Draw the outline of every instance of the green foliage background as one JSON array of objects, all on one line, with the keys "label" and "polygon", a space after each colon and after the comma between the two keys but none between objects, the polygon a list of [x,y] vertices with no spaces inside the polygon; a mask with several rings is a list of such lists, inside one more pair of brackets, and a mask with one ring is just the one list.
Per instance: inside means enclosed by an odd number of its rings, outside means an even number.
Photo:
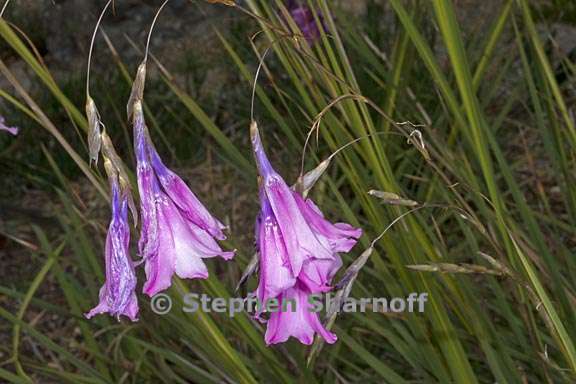
[{"label": "green foliage background", "polygon": [[[265,347],[262,327],[245,314],[231,318],[203,313],[189,314],[174,310],[163,317],[150,312],[148,301],[140,294],[141,320],[133,324],[101,316],[89,322],[81,314],[94,305],[103,277],[102,245],[107,216],[88,207],[70,187],[69,178],[86,177],[101,207],[107,201],[107,183],[100,172],[87,166],[82,90],[56,83],[47,68],[15,27],[0,19],[0,37],[30,68],[51,96],[40,99],[24,90],[2,60],[0,71],[15,87],[0,94],[20,115],[18,122],[48,134],[57,146],[49,149],[37,142],[33,157],[11,164],[16,174],[55,192],[62,207],[57,217],[57,233],[33,223],[36,242],[21,244],[32,253],[39,272],[21,287],[0,286],[1,295],[17,302],[16,312],[0,306],[0,316],[8,322],[12,343],[0,347],[9,360],[0,366],[0,378],[15,383],[49,380],[74,383],[143,382],[279,382],[568,383],[576,381],[575,241],[576,201],[575,176],[576,130],[570,93],[575,63],[554,53],[548,34],[542,33],[554,3],[532,8],[527,0],[502,1],[495,18],[484,23],[479,34],[464,33],[452,0],[388,0],[385,6],[372,1],[364,24],[358,25],[328,0],[307,0],[308,5],[323,17],[327,32],[311,47],[304,41],[280,1],[248,0],[245,9],[235,8],[247,18],[238,30],[262,31],[253,40],[253,48],[260,53],[271,47],[256,92],[256,116],[268,146],[278,149],[279,168],[289,181],[298,175],[303,144],[312,126],[319,127],[305,157],[307,171],[352,139],[372,135],[339,153],[311,195],[330,218],[362,227],[366,234],[344,261],[349,266],[385,228],[405,213],[385,234],[358,275],[351,295],[361,297],[404,296],[411,292],[427,292],[431,296],[425,314],[394,315],[370,312],[338,316],[334,326],[340,342],[311,355],[311,349],[292,341],[281,346]],[[254,180],[247,187],[256,206],[256,178],[248,141],[249,97],[257,63],[247,32],[240,36],[217,35],[245,88],[245,94],[228,106],[241,130],[225,130],[171,75],[169,67],[147,90],[147,119],[171,165],[202,159],[214,151],[233,179]],[[168,293],[174,298],[192,290],[222,297],[235,296],[234,287],[254,249],[239,239],[244,228],[233,228],[228,246],[240,248],[235,263],[211,263],[211,278],[202,282],[177,281]],[[71,320],[77,329],[73,348],[42,332],[26,314],[31,307]],[[132,165],[129,129],[120,114],[105,121],[127,164]],[[123,112],[132,74],[108,42],[109,54],[117,65],[118,99],[107,99]],[[367,194],[370,189],[391,192],[424,205],[411,214],[408,207],[387,204]],[[36,296],[48,279],[56,280],[66,305],[55,305]],[[32,340],[46,354],[21,354],[23,335]],[[545,183],[529,171],[542,162],[546,168]],[[3,152],[1,163],[8,164],[10,152]]]}]

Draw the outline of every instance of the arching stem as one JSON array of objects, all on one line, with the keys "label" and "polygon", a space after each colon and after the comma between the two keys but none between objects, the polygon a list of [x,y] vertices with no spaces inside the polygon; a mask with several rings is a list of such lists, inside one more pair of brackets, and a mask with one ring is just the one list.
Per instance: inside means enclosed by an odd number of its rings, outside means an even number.
[{"label": "arching stem", "polygon": [[87,67],[86,86],[86,93],[88,98],[90,94],[89,90],[90,84],[90,72],[91,62],[93,51],[96,35],[102,20],[108,8],[113,1],[114,0],[109,0],[106,4],[101,13],[98,20],[92,35],[89,51]]}]

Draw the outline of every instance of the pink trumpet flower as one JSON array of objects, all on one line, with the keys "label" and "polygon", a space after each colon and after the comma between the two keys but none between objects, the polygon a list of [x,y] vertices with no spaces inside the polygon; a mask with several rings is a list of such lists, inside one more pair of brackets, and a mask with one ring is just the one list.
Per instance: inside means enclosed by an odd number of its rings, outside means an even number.
[{"label": "pink trumpet flower", "polygon": [[140,196],[142,223],[139,250],[144,261],[147,280],[144,285],[144,293],[151,296],[170,287],[173,273],[182,278],[194,278],[207,279],[208,271],[202,259],[219,256],[227,260],[234,256],[234,251],[223,251],[216,241],[226,239],[223,231],[224,225],[212,216],[187,186],[182,179],[164,165],[151,140],[145,123],[140,102],[136,102],[134,109],[134,136],[137,165],[137,177]]},{"label": "pink trumpet flower", "polygon": [[106,280],[99,293],[99,304],[86,314],[87,319],[102,313],[107,313],[118,318],[122,315],[129,317],[132,321],[137,321],[138,305],[135,291],[136,285],[136,277],[133,262],[129,255],[130,230],[128,220],[128,190],[122,191],[114,177],[111,182],[112,196],[112,218],[108,230],[105,247]]},{"label": "pink trumpet flower", "polygon": [[251,127],[252,143],[261,180],[260,187],[261,211],[256,223],[256,232],[260,269],[259,283],[256,294],[261,303],[265,303],[272,299],[282,300],[291,299],[297,303],[294,311],[277,311],[271,313],[265,338],[267,344],[283,343],[291,336],[296,337],[302,344],[311,344],[315,333],[320,334],[329,344],[336,341],[336,335],[326,330],[321,324],[317,314],[309,310],[307,297],[312,294],[331,291],[331,280],[342,264],[339,252],[349,252],[362,234],[362,230],[345,223],[334,224],[326,220],[317,206],[309,199],[304,199],[300,194],[289,187],[283,179],[272,167],[263,149],[257,126],[254,122]]}]

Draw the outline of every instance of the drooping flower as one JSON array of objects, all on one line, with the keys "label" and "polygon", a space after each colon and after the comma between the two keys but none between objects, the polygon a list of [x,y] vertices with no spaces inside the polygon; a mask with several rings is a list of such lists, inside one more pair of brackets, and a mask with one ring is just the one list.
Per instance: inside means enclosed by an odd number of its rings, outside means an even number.
[{"label": "drooping flower", "polygon": [[0,130],[5,131],[15,136],[18,135],[19,129],[20,128],[15,127],[11,127],[6,124],[5,122],[5,118],[2,116],[0,116]]},{"label": "drooping flower", "polygon": [[121,190],[117,178],[112,176],[111,180],[112,200],[112,216],[106,239],[105,250],[105,274],[106,280],[99,293],[99,304],[86,314],[87,319],[102,313],[107,313],[118,318],[122,315],[128,316],[133,321],[137,321],[138,305],[135,291],[136,285],[136,277],[133,262],[129,255],[130,230],[128,220],[128,190]]},{"label": "drooping flower", "polygon": [[305,344],[310,344],[315,333],[319,334],[329,343],[333,343],[337,337],[325,329],[320,322],[318,315],[307,308],[308,295],[330,291],[332,278],[343,263],[338,253],[347,252],[354,246],[363,231],[344,223],[334,224],[325,219],[317,206],[309,199],[305,199],[297,192],[289,187],[283,179],[272,167],[264,151],[256,123],[252,123],[251,129],[252,143],[260,176],[260,193],[261,211],[257,219],[256,232],[260,269],[259,283],[256,294],[261,303],[266,303],[271,299],[294,299],[297,303],[295,312],[279,311],[271,313],[265,340],[269,344],[284,342],[292,335]]},{"label": "drooping flower", "polygon": [[137,177],[140,195],[142,223],[139,250],[144,261],[147,280],[144,285],[144,293],[153,296],[157,293],[170,287],[173,273],[182,278],[199,278],[204,279],[208,277],[208,271],[202,259],[220,256],[229,261],[234,255],[234,251],[223,251],[215,239],[222,240],[226,238],[222,230],[226,227],[212,216],[187,186],[182,179],[164,165],[151,140],[145,122],[140,101],[135,101],[134,106],[134,136],[137,165]]},{"label": "drooping flower", "polygon": [[[286,7],[292,18],[304,37],[311,43],[317,41],[321,36],[321,31],[315,18],[312,10],[307,6],[301,3],[297,0],[288,0],[286,3]],[[320,24],[325,30],[323,18],[321,14],[318,14]]]},{"label": "drooping flower", "polygon": [[302,343],[308,345],[312,344],[316,333],[322,336],[326,342],[332,344],[338,339],[335,334],[325,329],[321,323],[317,313],[313,312],[313,308],[308,299],[310,293],[308,289],[298,282],[294,287],[289,288],[282,293],[279,298],[279,302],[292,300],[294,304],[293,312],[291,306],[286,304],[287,310],[283,312],[277,311],[272,312],[268,321],[267,329],[265,335],[265,341],[268,345],[285,342],[292,336],[297,338]]}]

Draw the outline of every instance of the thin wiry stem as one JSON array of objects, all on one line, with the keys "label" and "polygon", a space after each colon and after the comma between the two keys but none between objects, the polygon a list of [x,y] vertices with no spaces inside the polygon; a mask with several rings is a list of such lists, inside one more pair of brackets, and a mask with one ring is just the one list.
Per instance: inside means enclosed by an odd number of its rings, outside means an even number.
[{"label": "thin wiry stem", "polygon": [[[403,128],[405,124],[413,128],[424,127],[424,125],[419,124],[415,124],[409,121],[402,122],[398,122],[389,117],[379,106],[369,99],[362,95],[354,93],[349,93],[338,97],[331,101],[315,118],[311,128],[308,133],[305,142],[302,152],[301,163],[301,176],[304,172],[304,167],[306,151],[313,133],[316,132],[317,138],[318,139],[320,125],[323,117],[332,107],[345,100],[350,99],[359,101],[368,105],[378,112],[382,116],[394,127],[412,143],[416,143],[417,148],[423,155],[425,159],[429,161],[429,154],[425,147],[419,131],[415,129],[410,132]],[[417,143],[413,139],[414,134],[420,134],[420,139]],[[372,136],[376,136],[378,134],[372,134]]]},{"label": "thin wiry stem", "polygon": [[148,56],[149,50],[149,49],[152,33],[158,18],[164,7],[165,7],[169,0],[165,0],[156,13],[156,14],[151,25],[147,38],[144,61],[146,64]]},{"label": "thin wiry stem", "polygon": [[[285,38],[285,36],[282,36],[277,39],[273,40],[266,49],[260,59],[259,64],[257,70],[255,74],[253,86],[252,90],[251,105],[251,121],[254,121],[254,114],[255,96],[259,75],[263,66],[264,66],[265,59],[270,50],[274,47],[275,44],[279,42]],[[251,40],[253,41],[256,37],[258,35],[264,31],[261,30],[252,36]]]},{"label": "thin wiry stem", "polygon": [[379,135],[385,135],[389,134],[394,135],[401,135],[400,133],[392,132],[377,132],[373,134],[367,134],[354,139],[343,145],[331,154],[328,158],[328,160],[332,160],[336,155],[348,147],[364,139]]},{"label": "thin wiry stem", "polygon": [[260,72],[264,63],[264,61],[267,55],[271,49],[273,45],[270,45],[264,52],[260,60],[257,70],[255,74],[253,86],[252,90],[251,103],[251,121],[254,121],[254,111],[255,97],[257,85],[258,80]]},{"label": "thin wiry stem", "polygon": [[114,0],[109,0],[106,4],[101,13],[98,20],[92,35],[90,47],[89,51],[87,67],[86,86],[86,93],[89,97],[90,77],[90,69],[92,56],[96,35],[102,20],[108,8],[113,1]]},{"label": "thin wiry stem", "polygon": [[1,19],[7,7],[10,2],[10,0],[6,0],[6,1],[3,6],[1,10],[0,11],[0,17]]},{"label": "thin wiry stem", "polygon": [[380,234],[380,235],[373,239],[370,246],[372,249],[375,245],[388,231],[391,228],[398,222],[408,215],[409,215],[424,208],[429,208],[434,206],[426,205],[422,205],[424,206],[417,207],[406,212],[402,214],[392,221]]},{"label": "thin wiry stem", "polygon": [[[457,206],[453,205],[440,204],[432,203],[428,204],[426,203],[405,212],[396,218],[375,238],[374,238],[370,246],[372,249],[378,241],[381,240],[391,227],[408,215],[415,212],[425,208],[439,208],[444,209],[453,210],[459,213],[463,218],[468,220],[477,226],[478,223],[474,222],[471,217],[466,210]],[[483,230],[480,231],[483,232]]]},{"label": "thin wiry stem", "polygon": [[341,96],[340,96],[329,103],[317,116],[314,120],[311,128],[308,133],[303,147],[301,159],[301,174],[303,174],[304,170],[305,157],[309,142],[313,133],[316,132],[317,134],[317,141],[319,136],[318,132],[322,118],[331,108],[343,100],[350,99],[358,99],[365,102],[365,98],[363,96],[355,94],[346,94]]}]

